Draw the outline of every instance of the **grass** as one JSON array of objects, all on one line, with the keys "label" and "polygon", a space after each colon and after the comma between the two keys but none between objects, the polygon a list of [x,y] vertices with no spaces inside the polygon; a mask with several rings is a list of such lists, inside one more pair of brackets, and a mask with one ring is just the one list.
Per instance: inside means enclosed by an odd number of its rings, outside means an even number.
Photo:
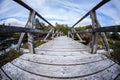
[{"label": "grass", "polygon": [[112,57],[115,61],[116,62],[119,64],[120,64],[120,41],[116,41],[114,39],[113,44],[111,40],[110,46],[111,50],[112,48],[114,52],[111,54]]},{"label": "grass", "polygon": [[[37,47],[43,44],[44,43],[46,42],[40,41],[35,41],[34,46]],[[26,43],[21,46],[21,47],[27,49],[28,49],[28,43]]]},{"label": "grass", "polygon": [[4,54],[0,55],[0,67],[1,67],[5,64],[13,60],[21,55],[20,53],[12,49],[13,50],[11,50],[8,52]]}]

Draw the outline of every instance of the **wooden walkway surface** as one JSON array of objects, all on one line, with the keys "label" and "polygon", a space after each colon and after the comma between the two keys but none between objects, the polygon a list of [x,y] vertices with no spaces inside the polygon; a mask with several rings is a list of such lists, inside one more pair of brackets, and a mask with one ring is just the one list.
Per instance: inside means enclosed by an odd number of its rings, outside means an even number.
[{"label": "wooden walkway surface", "polygon": [[[32,54],[28,53],[24,54],[18,58],[10,62],[3,66],[0,70],[0,76],[2,80],[120,80],[120,70],[120,66],[115,63],[102,54],[90,54],[89,51],[89,47],[88,47],[69,38],[65,36],[61,36],[61,37],[56,38],[36,48],[36,54]],[[117,79],[118,77],[119,79]]]}]

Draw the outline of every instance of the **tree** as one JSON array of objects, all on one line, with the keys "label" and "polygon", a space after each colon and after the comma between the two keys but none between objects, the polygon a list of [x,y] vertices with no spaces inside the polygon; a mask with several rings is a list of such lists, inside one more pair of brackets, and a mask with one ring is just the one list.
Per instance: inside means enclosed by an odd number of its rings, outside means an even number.
[{"label": "tree", "polygon": [[111,34],[111,38],[115,40],[119,40],[120,38],[119,34],[117,33],[119,32],[114,32]]}]

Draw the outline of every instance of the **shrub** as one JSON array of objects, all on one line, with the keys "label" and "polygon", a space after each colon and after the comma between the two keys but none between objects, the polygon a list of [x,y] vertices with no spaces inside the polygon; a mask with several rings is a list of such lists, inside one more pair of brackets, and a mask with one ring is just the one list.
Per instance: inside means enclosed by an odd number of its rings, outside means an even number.
[{"label": "shrub", "polygon": [[[34,46],[37,47],[43,44],[44,43],[46,42],[39,41],[35,41]],[[26,44],[22,44],[24,45],[20,47],[27,49],[28,49],[28,43],[24,43]]]},{"label": "shrub", "polygon": [[13,60],[21,55],[20,53],[12,49],[13,50],[11,50],[8,52],[4,54],[0,55],[0,67],[9,62]]}]

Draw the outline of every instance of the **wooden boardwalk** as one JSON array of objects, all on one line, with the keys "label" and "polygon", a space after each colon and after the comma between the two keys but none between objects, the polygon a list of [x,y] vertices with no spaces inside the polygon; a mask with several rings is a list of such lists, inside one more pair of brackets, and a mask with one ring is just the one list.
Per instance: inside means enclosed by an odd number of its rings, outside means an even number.
[{"label": "wooden boardwalk", "polygon": [[[102,54],[90,54],[89,51],[89,47],[86,46],[73,40],[72,39],[65,36],[61,36],[61,37],[56,38],[36,48],[36,54],[30,54],[29,52],[10,62],[3,66],[0,70],[0,76],[2,79],[3,80],[120,80],[120,76],[119,77],[120,71],[120,66],[115,63]],[[118,77],[119,79],[117,79]]]}]

